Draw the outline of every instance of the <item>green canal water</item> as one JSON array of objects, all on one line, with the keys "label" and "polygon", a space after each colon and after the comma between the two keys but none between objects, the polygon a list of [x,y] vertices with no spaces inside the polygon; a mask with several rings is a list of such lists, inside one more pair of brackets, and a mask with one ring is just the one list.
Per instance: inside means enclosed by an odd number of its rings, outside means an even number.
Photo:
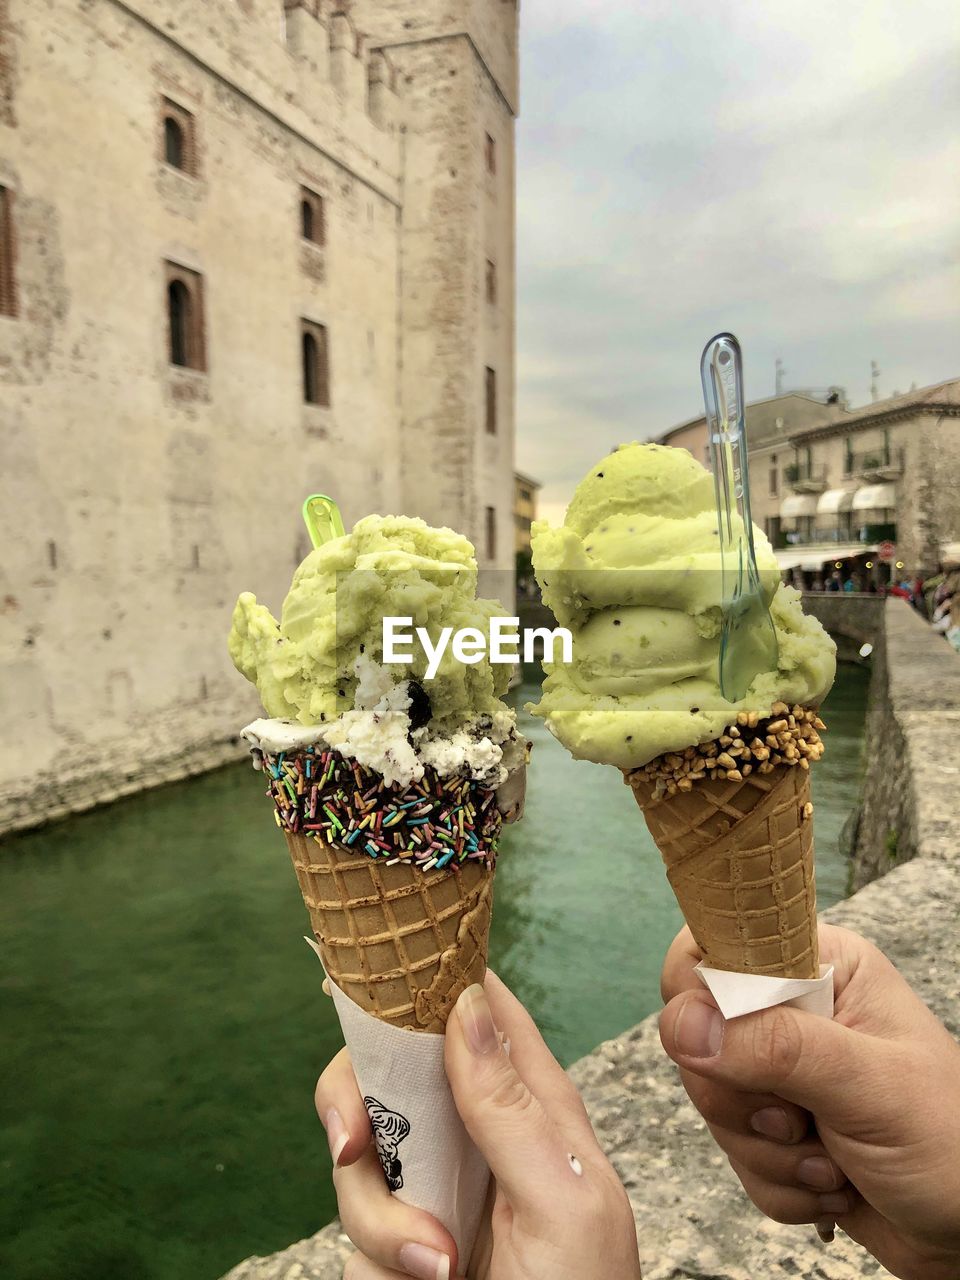
[{"label": "green canal water", "polygon": [[[8,841],[0,849],[0,1011],[4,1036],[0,1104],[0,1275],[6,1280],[214,1280],[244,1256],[270,1252],[318,1229],[334,1212],[329,1155],[311,1103],[316,1075],[342,1043],[331,1004],[320,992],[320,967],[302,939],[307,917],[258,775],[240,764]],[[681,920],[638,809],[616,771],[573,760],[526,714],[523,727],[534,743],[525,822],[507,832],[499,868],[490,961],[530,1009],[556,1055],[567,1064],[658,1007],[658,966]],[[828,761],[815,775],[819,891],[824,906],[844,895],[847,874],[836,840],[858,794],[867,672],[845,666],[827,705]],[[532,682],[513,693],[517,706],[537,693]]]}]

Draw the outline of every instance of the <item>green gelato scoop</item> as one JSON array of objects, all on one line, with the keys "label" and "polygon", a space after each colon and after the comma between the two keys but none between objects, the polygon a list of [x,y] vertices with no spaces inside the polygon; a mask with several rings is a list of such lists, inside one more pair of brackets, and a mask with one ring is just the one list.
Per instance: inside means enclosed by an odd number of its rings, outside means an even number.
[{"label": "green gelato scoop", "polygon": [[628,769],[638,767],[666,751],[677,751],[717,737],[741,709],[766,714],[776,701],[816,706],[830,689],[835,673],[835,645],[817,620],[802,613],[800,593],[781,584],[777,563],[766,537],[754,526],[760,587],[771,614],[779,647],[778,670],[758,675],[740,702],[725,700],[719,683],[719,646],[722,618],[723,582],[713,478],[686,450],[637,443],[621,446],[592,469],[577,488],[561,529],[535,522],[532,533],[534,567],[545,603],[573,634],[573,664],[549,664],[540,704],[530,708],[575,756]]},{"label": "green gelato scoop", "polygon": [[[380,663],[383,657],[382,621],[385,616],[410,617],[413,628],[424,627],[435,644],[442,627],[489,629],[489,619],[504,612],[498,601],[477,599],[477,567],[471,542],[448,528],[432,528],[420,519],[371,515],[359,521],[351,532],[315,548],[297,569],[279,621],[250,593],[241,594],[235,607],[228,644],[233,663],[258,689],[267,715],[311,726],[331,721],[354,707],[357,683],[356,662],[361,655]],[[434,732],[452,731],[483,716],[503,714],[499,696],[506,692],[511,668],[485,659],[469,666],[456,660],[448,646],[435,677],[426,684],[429,705],[420,709]],[[398,680],[424,681],[427,659],[421,645],[412,646],[413,662],[386,667]]]}]

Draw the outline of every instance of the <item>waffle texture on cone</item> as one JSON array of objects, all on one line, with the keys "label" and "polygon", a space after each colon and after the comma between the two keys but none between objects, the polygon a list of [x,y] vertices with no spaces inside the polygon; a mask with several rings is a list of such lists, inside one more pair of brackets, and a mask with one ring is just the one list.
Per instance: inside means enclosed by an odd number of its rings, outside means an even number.
[{"label": "waffle texture on cone", "polygon": [[337,844],[330,844],[285,830],[285,836],[316,939],[330,978],[360,1007],[394,1026],[442,1034],[449,1014],[463,989],[484,979],[492,904],[493,870],[480,860],[428,871],[404,861],[389,865]]},{"label": "waffle texture on cone", "polygon": [[766,774],[753,773],[741,780],[703,778],[687,791],[658,795],[655,783],[637,772],[625,774],[665,863],[670,883],[707,966],[729,971],[795,978],[819,978],[812,814],[808,769],[782,766]]}]

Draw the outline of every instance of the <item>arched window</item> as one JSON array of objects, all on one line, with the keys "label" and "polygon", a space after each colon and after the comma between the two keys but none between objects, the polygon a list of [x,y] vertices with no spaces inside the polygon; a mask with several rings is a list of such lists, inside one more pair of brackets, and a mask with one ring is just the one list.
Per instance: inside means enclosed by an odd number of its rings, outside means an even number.
[{"label": "arched window", "polygon": [[168,333],[168,360],[174,366],[201,371],[206,370],[203,312],[203,280],[200,274],[169,261],[166,265],[166,290]]},{"label": "arched window", "polygon": [[162,127],[161,156],[166,164],[194,178],[198,176],[195,119],[191,112],[172,100],[166,98],[162,99],[161,123]]},{"label": "arched window", "polygon": [[324,326],[303,319],[301,323],[301,349],[303,400],[305,404],[329,407],[330,401],[327,332]]},{"label": "arched window", "polygon": [[186,367],[190,367],[190,335],[191,301],[189,292],[185,284],[180,280],[172,280],[168,287],[169,355],[171,364]]},{"label": "arched window", "polygon": [[301,235],[303,239],[322,247],[325,242],[325,214],[323,198],[317,193],[306,187],[300,187],[300,221]]},{"label": "arched window", "polygon": [[302,335],[303,396],[305,404],[318,404],[318,345],[316,339],[312,333],[305,330]]},{"label": "arched window", "polygon": [[178,169],[185,170],[185,141],[183,128],[179,122],[168,114],[164,119],[164,151],[166,163]]}]

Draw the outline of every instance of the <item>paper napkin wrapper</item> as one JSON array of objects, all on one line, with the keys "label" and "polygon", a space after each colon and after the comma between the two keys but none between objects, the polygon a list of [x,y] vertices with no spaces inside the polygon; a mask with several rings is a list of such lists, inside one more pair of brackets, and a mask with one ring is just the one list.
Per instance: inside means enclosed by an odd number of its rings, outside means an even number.
[{"label": "paper napkin wrapper", "polygon": [[833,966],[820,965],[820,978],[812,979],[792,979],[726,971],[707,967],[701,962],[694,970],[713,996],[724,1018],[730,1019],[783,1004],[832,1019],[834,1006]]},{"label": "paper napkin wrapper", "polygon": [[[327,977],[362,1096],[370,1116],[379,1155],[390,1190],[401,1200],[433,1215],[450,1231],[458,1245],[461,1272],[465,1272],[474,1245],[490,1177],[488,1166],[468,1136],[457,1111],[444,1067],[444,1035],[401,1029],[381,1021],[356,1004]],[[317,944],[308,937],[307,941],[319,956]]]}]

